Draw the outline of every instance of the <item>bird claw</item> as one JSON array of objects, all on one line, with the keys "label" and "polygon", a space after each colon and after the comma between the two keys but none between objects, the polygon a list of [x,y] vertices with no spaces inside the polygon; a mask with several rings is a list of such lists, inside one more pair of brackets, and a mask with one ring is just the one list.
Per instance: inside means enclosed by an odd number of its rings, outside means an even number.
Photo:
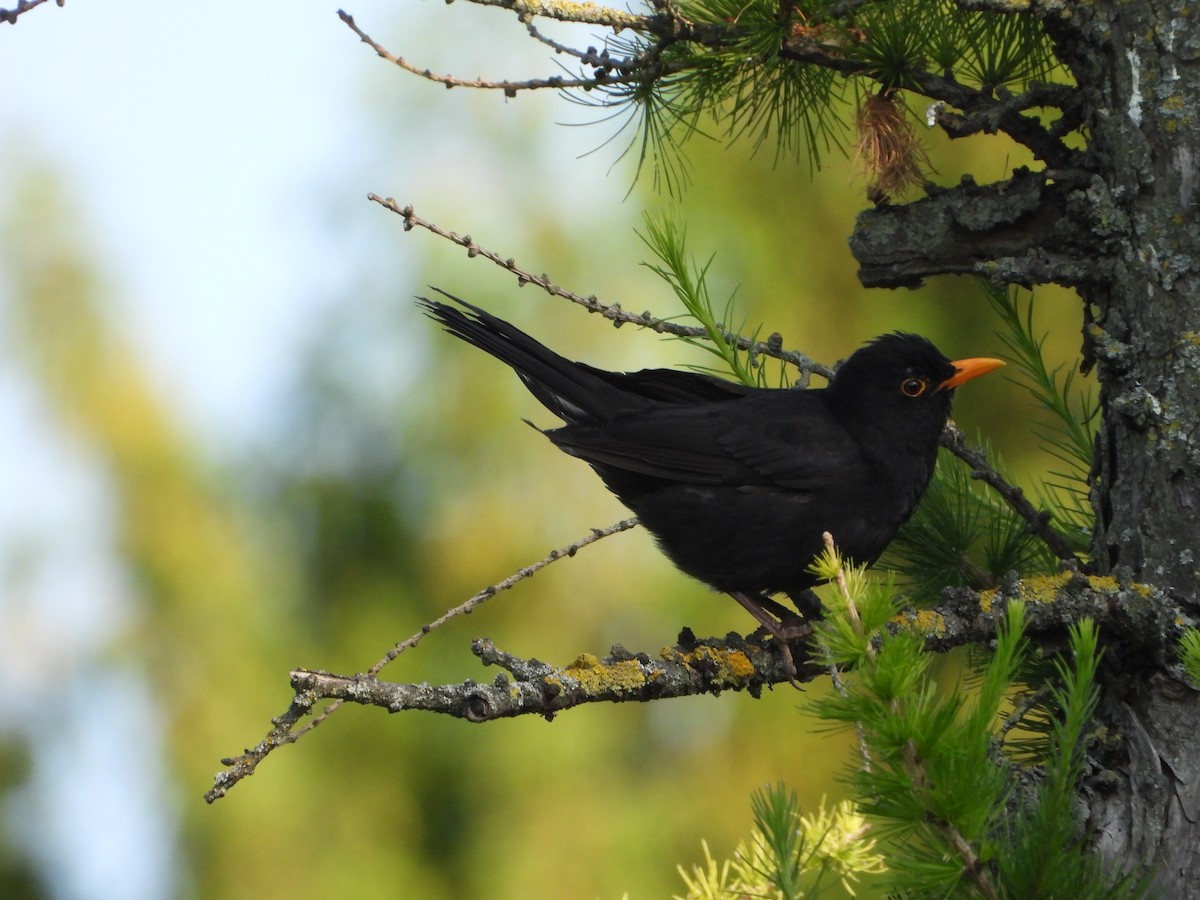
[{"label": "bird claw", "polygon": [[790,647],[808,638],[812,633],[812,626],[806,618],[790,611],[766,597],[754,596],[740,592],[729,592],[731,596],[750,613],[760,624],[759,632],[773,640],[779,649],[786,677],[791,686],[802,689],[796,678],[797,670]]},{"label": "bird claw", "polygon": [[757,639],[769,639],[777,646],[786,679],[796,690],[804,690],[796,677],[798,673],[792,652],[792,646],[801,643],[811,636],[813,631],[811,624],[798,616],[792,615],[788,621],[769,626],[765,623],[751,636]]}]

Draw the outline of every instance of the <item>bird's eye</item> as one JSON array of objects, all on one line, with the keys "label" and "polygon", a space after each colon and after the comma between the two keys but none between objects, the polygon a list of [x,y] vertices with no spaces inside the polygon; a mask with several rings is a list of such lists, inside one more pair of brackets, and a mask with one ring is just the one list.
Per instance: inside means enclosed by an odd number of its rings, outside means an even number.
[{"label": "bird's eye", "polygon": [[924,378],[910,377],[901,382],[900,389],[908,398],[916,398],[921,396],[927,389],[927,382]]}]

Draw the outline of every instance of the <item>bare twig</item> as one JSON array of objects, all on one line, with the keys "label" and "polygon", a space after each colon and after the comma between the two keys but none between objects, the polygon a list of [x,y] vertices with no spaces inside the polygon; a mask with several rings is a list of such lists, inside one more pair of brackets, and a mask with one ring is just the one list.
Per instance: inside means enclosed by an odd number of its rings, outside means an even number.
[{"label": "bare twig", "polygon": [[[294,742],[324,722],[344,702],[342,697],[297,686],[297,692],[286,712],[272,721],[273,728],[259,744],[238,756],[223,758],[220,763],[228,768],[215,776],[213,788],[206,793],[205,800],[210,803],[221,798],[234,784],[253,773],[260,762],[275,749]],[[519,570],[500,582],[487,586],[466,601],[426,625],[406,640],[398,643],[363,675],[351,677],[374,680],[379,671],[404,652],[415,646],[428,634],[455,618],[469,613],[492,597],[511,588],[557,560],[573,556],[581,549],[603,538],[632,528],[638,524],[637,518],[627,518],[604,528],[593,529],[589,535],[550,553],[536,562]],[[333,698],[332,702],[308,724],[297,727],[319,700]]]},{"label": "bare twig", "polygon": [[1008,735],[1014,728],[1023,727],[1026,716],[1039,705],[1045,702],[1053,693],[1048,684],[1021,695],[1014,701],[1012,710],[1005,718],[999,732],[999,739],[1002,744],[1006,741]]},{"label": "bare twig", "polygon": [[1030,532],[1038,536],[1061,562],[1078,564],[1080,562],[1063,537],[1049,526],[1050,514],[1046,511],[1038,510],[1025,496],[1021,488],[1010,484],[988,463],[985,454],[979,449],[968,446],[964,434],[950,421],[944,430],[940,440],[941,445],[972,467],[972,477],[983,481],[995,490],[1026,522]]},{"label": "bare twig", "polygon": [[[568,300],[611,321],[617,326],[630,324],[660,333],[683,338],[707,338],[708,334],[704,327],[683,325],[653,316],[648,310],[639,314],[626,311],[620,304],[605,304],[594,295],[585,297],[557,285],[545,274],[535,274],[519,266],[513,258],[505,258],[476,243],[470,236],[447,230],[417,215],[411,205],[401,206],[395,200],[370,193],[368,199],[403,217],[405,231],[419,227],[465,248],[470,258],[481,256],[517,276],[518,285],[533,284],[549,294]],[[732,332],[725,332],[723,336],[727,343],[744,351],[781,360],[797,367],[801,374],[800,384],[806,383],[809,374],[817,374],[825,378],[832,378],[833,370],[800,353],[783,349],[781,340],[774,337],[767,341],[755,341]]]},{"label": "bare twig", "polygon": [[403,58],[393,54],[358,27],[351,15],[339,10],[339,18],[382,58],[407,71],[427,80],[444,85],[448,88],[459,87],[487,90],[502,90],[507,97],[514,97],[520,90],[590,88],[617,83],[624,83],[644,80],[645,76],[629,77],[612,77],[601,79],[583,76],[572,78],[557,76],[519,81],[492,81],[480,79],[466,79],[434,72],[429,69],[412,64]]},{"label": "bare twig", "polygon": [[568,22],[595,25],[620,31],[626,29],[653,31],[660,27],[656,21],[656,17],[649,17],[589,2],[563,2],[559,0],[470,0],[478,5],[495,7],[512,10],[522,19],[536,17]]},{"label": "bare twig", "polygon": [[587,536],[556,550],[534,563],[519,570],[503,580],[484,588],[458,606],[449,610],[406,640],[396,644],[387,654],[368,670],[367,675],[372,677],[400,655],[413,647],[430,632],[439,628],[454,618],[471,613],[476,608],[497,594],[507,590],[554,562],[565,557],[572,557],[581,549],[601,539],[634,528],[638,523],[637,517],[630,517],[603,528],[596,528]]},{"label": "bare twig", "polygon": [[[6,22],[12,24],[16,24],[18,17],[32,9],[46,2],[46,0],[19,0],[15,8],[9,9],[0,9],[0,23]],[[57,6],[61,8],[65,5],[65,0],[55,0]]]}]

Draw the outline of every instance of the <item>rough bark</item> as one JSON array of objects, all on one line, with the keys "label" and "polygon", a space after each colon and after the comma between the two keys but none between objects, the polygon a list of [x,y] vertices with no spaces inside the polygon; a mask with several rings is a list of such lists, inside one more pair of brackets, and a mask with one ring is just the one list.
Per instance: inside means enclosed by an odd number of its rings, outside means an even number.
[{"label": "rough bark", "polygon": [[[1200,447],[1200,232],[1195,205],[1196,156],[1200,154],[1200,37],[1194,12],[1183,1],[1080,4],[1069,17],[1051,26],[1062,57],[1075,74],[1092,115],[1090,152],[1127,229],[1108,281],[1082,290],[1092,318],[1085,334],[1100,379],[1103,422],[1097,444],[1093,494],[1097,518],[1093,557],[1102,569],[1125,567],[1195,610],[1200,582]],[[1164,896],[1193,896],[1200,873],[1200,703],[1195,695],[1160,671],[1144,673],[1108,697],[1112,724],[1125,738],[1126,764],[1113,770],[1115,791],[1091,798],[1090,811],[1104,851],[1128,862],[1153,861]]]},{"label": "rough bark", "polygon": [[930,188],[930,197],[900,206],[883,206],[862,212],[849,243],[860,265],[859,277],[864,286],[913,287],[929,274],[973,274],[995,282],[1029,286],[1040,283],[1079,285],[1105,281],[1116,250],[1110,245],[1120,236],[1107,227],[1113,213],[1102,181],[1088,171],[1033,172],[1021,169],[1008,181],[982,186],[968,179],[954,189]]},{"label": "rough bark", "polygon": [[[1159,587],[1186,611],[1200,608],[1200,213],[1197,207],[1197,168],[1200,163],[1200,30],[1194,9],[1182,0],[1102,0],[1089,4],[1047,4],[1036,9],[1076,82],[1088,147],[1069,168],[1040,175],[1017,173],[1010,182],[983,187],[963,185],[908,206],[875,209],[861,215],[852,244],[867,284],[907,285],[936,272],[969,272],[1010,283],[1054,282],[1077,286],[1083,299],[1085,365],[1095,365],[1101,386],[1102,419],[1093,474],[1093,501],[1097,516],[1092,565],[1100,572],[1121,572]],[[1200,877],[1200,703],[1195,692],[1180,685],[1163,660],[1109,659],[1102,716],[1121,742],[1083,800],[1103,852],[1127,866],[1153,864],[1163,897],[1193,897]]]}]

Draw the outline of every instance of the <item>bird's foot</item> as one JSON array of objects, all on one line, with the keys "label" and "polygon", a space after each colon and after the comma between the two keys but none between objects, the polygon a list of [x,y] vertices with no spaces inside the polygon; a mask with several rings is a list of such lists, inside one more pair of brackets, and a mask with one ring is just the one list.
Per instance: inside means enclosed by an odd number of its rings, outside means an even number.
[{"label": "bird's foot", "polygon": [[786,678],[791,685],[798,690],[803,689],[796,677],[798,673],[792,653],[792,645],[807,639],[812,633],[812,628],[808,623],[794,616],[792,621],[780,624],[776,632],[766,631],[779,649]]},{"label": "bird's foot", "polygon": [[[812,627],[805,619],[765,597],[755,597],[739,592],[731,592],[731,596],[741,604],[760,624],[760,631],[773,640],[779,649],[785,676],[790,684],[798,690],[802,689],[800,683],[796,680],[797,670],[792,652],[792,645],[807,639],[812,633]],[[766,608],[769,604],[771,611]]]}]

